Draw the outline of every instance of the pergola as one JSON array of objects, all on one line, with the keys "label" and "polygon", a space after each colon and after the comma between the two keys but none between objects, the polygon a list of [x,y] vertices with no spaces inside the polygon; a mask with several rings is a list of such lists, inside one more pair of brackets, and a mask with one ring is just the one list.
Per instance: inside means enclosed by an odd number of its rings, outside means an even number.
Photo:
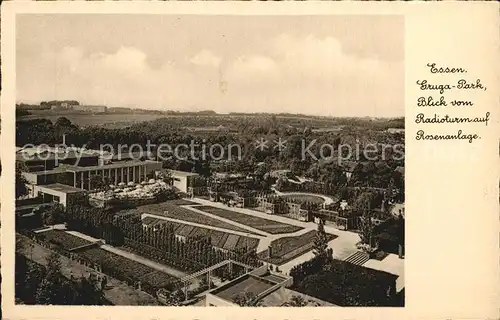
[{"label": "pergola", "polygon": [[188,292],[187,290],[190,283],[195,279],[205,274],[207,275],[207,282],[209,287],[208,290],[210,290],[210,279],[212,271],[216,270],[227,265],[229,266],[229,271],[231,274],[233,265],[234,264],[241,266],[245,268],[245,273],[249,273],[249,270],[254,269],[254,267],[234,260],[228,259],[206,268],[193,273],[182,278],[180,280],[183,285],[185,297],[186,302],[188,299]]}]

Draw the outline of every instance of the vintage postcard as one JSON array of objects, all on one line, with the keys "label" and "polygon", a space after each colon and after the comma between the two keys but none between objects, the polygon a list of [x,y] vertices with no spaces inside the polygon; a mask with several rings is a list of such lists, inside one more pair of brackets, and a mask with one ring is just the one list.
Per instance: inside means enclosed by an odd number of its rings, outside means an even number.
[{"label": "vintage postcard", "polygon": [[1,236],[2,306],[5,319],[125,318],[162,319],[246,318],[251,319],[404,318],[427,319],[499,319],[499,168],[498,164],[499,100],[498,3],[408,3],[250,2],[93,2],[13,2],[2,5],[2,137]]}]

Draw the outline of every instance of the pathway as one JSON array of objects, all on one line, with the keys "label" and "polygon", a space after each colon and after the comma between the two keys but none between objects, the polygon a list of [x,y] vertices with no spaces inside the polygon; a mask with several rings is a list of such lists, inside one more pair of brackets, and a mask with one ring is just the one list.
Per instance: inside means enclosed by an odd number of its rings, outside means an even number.
[{"label": "pathway", "polygon": [[[109,245],[103,244],[100,248],[118,255],[145,265],[157,270],[164,272],[174,277],[179,278],[186,276],[187,274],[181,271],[165,265],[156,262],[143,257],[127,251],[119,249]],[[65,231],[68,233],[86,240],[95,242],[100,240],[81,233],[76,231]]]},{"label": "pathway", "polygon": [[166,273],[174,277],[179,278],[186,276],[188,274],[181,271],[165,265],[156,262],[145,258],[139,255],[116,248],[109,245],[103,244],[105,245],[101,245],[101,249],[111,252],[126,258],[137,262],[162,272]]},{"label": "pathway", "polygon": [[[292,233],[272,234],[260,230],[235,221],[220,217],[216,215],[197,209],[194,207],[187,205],[185,208],[207,216],[216,219],[229,223],[242,228],[245,228],[253,232],[257,232],[267,235],[265,236],[258,237],[260,240],[258,246],[256,250],[257,253],[264,251],[268,248],[272,241],[280,238],[287,237],[293,237],[300,236],[312,230],[311,228],[317,228],[316,225],[307,227]],[[234,207],[229,208],[225,207],[226,210],[234,211]],[[213,227],[202,225],[203,227],[208,228],[213,228]],[[237,232],[233,231],[228,231],[232,233],[237,234]],[[256,238],[258,236],[253,236]],[[222,231],[226,232],[225,230]]]},{"label": "pathway", "polygon": [[[257,211],[245,208],[229,208],[222,203],[196,198],[191,199],[191,201],[201,204],[233,211],[240,213],[249,215],[286,224],[302,227],[304,229],[294,233],[271,235],[260,241],[257,252],[260,252],[266,250],[271,242],[276,239],[284,237],[298,236],[313,230],[317,230],[317,225],[313,222],[304,222],[277,215],[271,215]],[[360,238],[358,234],[354,232],[339,230],[331,226],[323,226],[326,232],[336,235],[337,238],[329,242],[328,247],[332,249],[336,259],[342,260],[357,251],[356,243],[360,241]],[[293,266],[300,264],[314,257],[313,251],[310,251],[280,266],[280,268],[284,273],[288,273]]]},{"label": "pathway", "polygon": [[41,229],[34,230],[34,233],[39,233],[51,230],[53,230],[53,226],[47,226],[49,227],[45,227]]},{"label": "pathway", "polygon": [[225,218],[216,215],[200,210],[195,207],[187,205],[188,206],[183,206],[183,208],[188,209],[197,213],[202,214],[208,217],[222,221],[241,228],[246,229],[252,232],[260,234],[264,236],[271,236],[271,234],[267,232],[257,229],[241,223]]},{"label": "pathway", "polygon": [[373,259],[368,260],[363,266],[369,268],[386,272],[393,274],[398,276],[396,283],[396,289],[398,292],[403,289],[405,285],[404,280],[405,276],[404,269],[404,259],[400,259],[397,254],[390,254],[386,257],[380,261]]},{"label": "pathway", "polygon": [[217,231],[234,234],[236,235],[245,236],[258,239],[262,239],[266,237],[264,236],[260,236],[249,233],[238,231],[221,228],[192,222],[166,217],[148,213],[142,213],[142,217],[141,218],[147,217],[151,217],[168,221],[171,221],[177,223],[189,225],[202,228],[215,230]]}]

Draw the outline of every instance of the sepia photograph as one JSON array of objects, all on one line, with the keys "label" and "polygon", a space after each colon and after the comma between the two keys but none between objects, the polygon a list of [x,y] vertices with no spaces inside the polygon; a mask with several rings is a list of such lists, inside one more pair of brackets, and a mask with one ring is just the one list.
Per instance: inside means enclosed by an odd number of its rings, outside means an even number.
[{"label": "sepia photograph", "polygon": [[15,21],[15,305],[214,306],[251,307],[405,307],[405,17],[401,15],[273,15],[73,14],[17,14]]}]

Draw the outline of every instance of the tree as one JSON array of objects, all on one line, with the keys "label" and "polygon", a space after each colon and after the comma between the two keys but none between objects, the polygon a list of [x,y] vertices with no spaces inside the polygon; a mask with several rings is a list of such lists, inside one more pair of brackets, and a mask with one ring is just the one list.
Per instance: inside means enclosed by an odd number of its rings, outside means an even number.
[{"label": "tree", "polygon": [[170,170],[163,170],[165,171],[160,171],[158,174],[158,178],[162,180],[164,182],[168,184],[172,184],[173,180],[172,173],[171,174]]},{"label": "tree", "polygon": [[290,300],[290,301],[284,304],[284,306],[295,307],[302,307],[307,306],[308,303],[307,302],[302,296],[293,295]]},{"label": "tree", "polygon": [[36,292],[35,299],[36,303],[45,305],[49,304],[53,304],[57,301],[59,288],[61,287],[60,266],[60,261],[58,253],[52,253],[47,259],[46,274],[44,278],[41,282]]},{"label": "tree", "polygon": [[180,306],[184,300],[184,293],[181,291],[183,290],[175,290],[175,291],[168,293],[168,291],[165,295],[165,300],[166,305],[171,306]]},{"label": "tree", "polygon": [[371,210],[372,206],[372,202],[373,202],[375,197],[373,193],[369,192],[362,192],[356,199],[352,207],[354,211],[361,215],[365,215]]},{"label": "tree", "polygon": [[276,190],[280,191],[284,189],[288,183],[287,179],[284,177],[280,177],[276,182],[276,187],[275,185]]},{"label": "tree", "polygon": [[28,194],[27,181],[23,175],[22,176],[22,172],[21,167],[17,166],[15,172],[15,195],[16,199],[20,198]]},{"label": "tree", "polygon": [[109,187],[109,182],[108,184],[106,180],[103,176],[97,175],[92,175],[88,178],[90,185],[90,189],[92,190],[96,190],[100,191],[105,190]]},{"label": "tree", "polygon": [[64,216],[65,210],[63,205],[58,203],[53,203],[50,207],[41,212],[41,217],[42,223],[45,225],[52,225],[63,222],[64,220]]},{"label": "tree", "polygon": [[371,247],[373,243],[372,242],[373,232],[374,226],[371,218],[372,218],[370,214],[367,214],[362,217],[360,217],[360,236],[362,243],[366,244]]},{"label": "tree", "polygon": [[63,134],[69,133],[78,129],[77,125],[72,124],[70,120],[65,117],[59,117],[54,124],[54,129],[56,138],[59,139],[61,138]]},{"label": "tree", "polygon": [[78,292],[77,299],[76,303],[83,305],[94,305],[101,304],[102,298],[103,300],[103,295],[102,291],[97,289],[97,280],[92,278],[86,279],[88,278],[83,277],[76,283],[75,287],[77,294]]},{"label": "tree", "polygon": [[255,301],[256,297],[255,293],[249,292],[244,292],[237,295],[237,296],[233,298],[233,302],[243,307],[248,306],[258,306],[262,303],[259,301]]},{"label": "tree", "polygon": [[318,228],[315,239],[314,240],[313,252],[315,256],[326,256],[327,249],[328,245],[328,239],[326,233],[324,229],[324,225],[322,220],[321,219],[319,225],[318,223]]}]

